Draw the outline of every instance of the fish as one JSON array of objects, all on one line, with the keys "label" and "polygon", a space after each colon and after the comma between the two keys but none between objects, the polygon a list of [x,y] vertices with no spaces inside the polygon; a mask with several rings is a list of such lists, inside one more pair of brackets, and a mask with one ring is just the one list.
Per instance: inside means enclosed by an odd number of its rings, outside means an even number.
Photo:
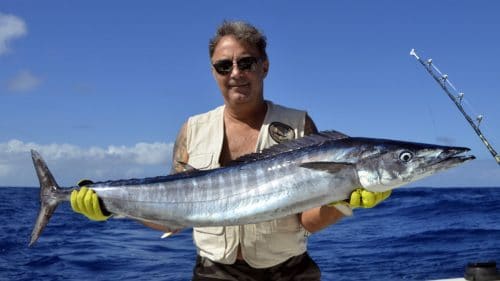
[{"label": "fish", "polygon": [[[126,218],[160,224],[173,231],[191,227],[221,226],[251,224],[280,218],[334,202],[341,202],[348,199],[353,190],[360,188],[375,192],[384,192],[407,184],[474,159],[473,155],[465,154],[471,149],[464,147],[455,147],[376,138],[350,137],[335,131],[324,131],[297,139],[283,142],[257,153],[248,154],[223,167],[207,170],[191,169],[185,172],[171,175],[145,178],[96,182],[87,186],[95,191],[99,198],[101,207],[117,218]],[[79,187],[60,188],[45,162],[39,153],[32,149],[31,155],[40,184],[40,209],[31,236],[29,246],[33,245],[38,239],[60,202],[69,201],[71,192]]]}]

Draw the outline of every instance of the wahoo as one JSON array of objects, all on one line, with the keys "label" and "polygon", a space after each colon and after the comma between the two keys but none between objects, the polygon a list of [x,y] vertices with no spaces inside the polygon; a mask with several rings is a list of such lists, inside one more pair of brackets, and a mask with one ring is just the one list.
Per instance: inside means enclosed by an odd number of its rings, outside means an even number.
[{"label": "wahoo", "polygon": [[[346,200],[354,189],[362,187],[370,191],[380,192],[393,189],[458,165],[476,157],[464,155],[470,149],[462,147],[454,147],[380,139],[348,137],[335,131],[327,131],[282,143],[260,152],[244,156],[225,167],[209,170],[193,170],[173,175],[150,178],[97,182],[87,186],[95,191],[101,200],[101,206],[116,217],[123,217],[161,224],[172,230],[190,227],[238,225],[260,222],[275,219],[334,202]],[[32,158],[40,183],[40,210],[31,237],[30,246],[36,242],[57,206],[63,201],[69,201],[71,191],[79,187],[60,188],[40,155],[32,149]]]}]

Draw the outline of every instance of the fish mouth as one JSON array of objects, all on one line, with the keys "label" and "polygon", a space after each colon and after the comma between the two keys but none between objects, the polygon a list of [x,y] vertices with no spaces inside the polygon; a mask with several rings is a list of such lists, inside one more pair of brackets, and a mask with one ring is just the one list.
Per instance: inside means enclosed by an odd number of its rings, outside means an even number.
[{"label": "fish mouth", "polygon": [[445,150],[440,154],[436,161],[435,165],[440,165],[444,164],[447,166],[454,166],[476,159],[475,155],[470,155],[466,154],[471,150],[469,148],[463,147],[454,147]]}]

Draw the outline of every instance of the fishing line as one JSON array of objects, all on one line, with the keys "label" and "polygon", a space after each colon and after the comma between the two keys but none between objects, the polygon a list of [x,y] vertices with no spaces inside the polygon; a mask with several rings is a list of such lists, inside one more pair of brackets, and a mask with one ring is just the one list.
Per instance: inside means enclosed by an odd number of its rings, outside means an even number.
[{"label": "fishing line", "polygon": [[433,128],[433,132],[436,139],[438,138],[437,128],[433,112],[431,107],[428,103],[427,107],[428,105],[428,111],[432,122]]},{"label": "fishing line", "polygon": [[450,81],[450,80],[446,78],[449,77],[445,74],[442,74],[441,70],[440,72],[439,69],[433,64],[432,63],[432,59],[429,59],[428,62],[428,64],[432,66],[449,85],[456,91],[457,91],[457,90]]},{"label": "fishing line", "polygon": [[[454,102],[456,106],[465,118],[469,123],[483,143],[492,155],[498,164],[500,165],[500,156],[494,149],[483,134],[479,127],[481,124],[483,119],[483,115],[475,115],[476,117],[474,121],[470,116],[465,110],[463,106],[464,98],[464,93],[457,90],[449,80],[447,74],[443,74],[435,65],[431,59],[429,59],[425,62],[419,57],[414,49],[410,50],[410,55],[415,57],[417,60],[427,71],[441,87],[452,101]],[[454,93],[451,93],[447,85],[449,85],[454,91]],[[467,105],[472,108],[468,102],[466,101]]]}]

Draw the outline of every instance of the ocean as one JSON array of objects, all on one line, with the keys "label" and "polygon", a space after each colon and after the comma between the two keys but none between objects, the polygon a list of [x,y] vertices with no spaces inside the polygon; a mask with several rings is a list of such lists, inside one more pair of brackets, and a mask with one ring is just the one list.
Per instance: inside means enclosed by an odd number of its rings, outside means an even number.
[{"label": "ocean", "polygon": [[[353,216],[309,237],[309,253],[322,269],[322,280],[428,280],[463,276],[466,264],[470,262],[495,260],[500,264],[500,188],[402,188],[394,191],[389,199],[373,209],[357,209]],[[38,242],[32,248],[28,247],[29,238],[38,210],[38,188],[2,187],[0,191],[0,280],[166,280],[190,280],[196,254],[189,228],[167,239],[160,239],[161,233],[147,228],[136,222],[128,220],[110,220],[106,222],[92,222],[72,212],[68,204],[62,204],[57,210]]]}]

